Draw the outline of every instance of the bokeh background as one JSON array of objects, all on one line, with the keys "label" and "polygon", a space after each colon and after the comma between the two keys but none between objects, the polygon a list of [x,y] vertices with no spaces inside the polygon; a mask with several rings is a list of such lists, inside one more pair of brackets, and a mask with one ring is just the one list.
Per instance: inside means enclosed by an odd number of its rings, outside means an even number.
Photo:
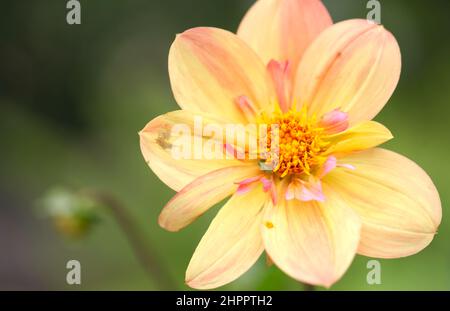
[{"label": "bokeh background", "polygon": [[[234,31],[253,0],[167,0],[163,1],[137,0],[124,1],[102,0],[82,1],[82,25],[66,25],[66,1],[38,0],[2,0],[0,14],[0,289],[53,290],[155,290],[161,288],[160,283],[149,276],[140,264],[122,231],[110,213],[100,210],[101,219],[83,239],[70,239],[59,233],[37,204],[52,187],[89,188],[104,191],[121,201],[161,263],[160,271],[174,282],[173,289],[188,289],[184,284],[184,272],[197,243],[218,209],[213,209],[192,225],[178,233],[168,233],[158,226],[157,217],[161,209],[174,193],[149,170],[140,153],[137,132],[152,118],[177,108],[170,89],[167,71],[167,53],[175,34],[194,26],[215,26]],[[382,24],[394,33],[402,49],[403,67],[400,83],[389,103],[376,119],[391,129],[396,138],[385,146],[412,158],[429,173],[440,192],[443,208],[443,221],[438,234],[430,246],[416,256],[393,260],[382,260],[382,285],[369,286],[366,282],[368,258],[357,256],[344,278],[331,288],[337,290],[450,290],[450,223],[447,206],[450,201],[449,133],[450,129],[450,40],[450,2],[446,0],[382,0]],[[245,290],[301,290],[302,286],[279,271],[275,266],[267,267],[262,258],[246,275],[222,289]],[[366,0],[323,0],[335,21],[367,16]],[[71,259],[80,260],[82,268],[82,284],[77,286],[66,285],[66,262]]]}]

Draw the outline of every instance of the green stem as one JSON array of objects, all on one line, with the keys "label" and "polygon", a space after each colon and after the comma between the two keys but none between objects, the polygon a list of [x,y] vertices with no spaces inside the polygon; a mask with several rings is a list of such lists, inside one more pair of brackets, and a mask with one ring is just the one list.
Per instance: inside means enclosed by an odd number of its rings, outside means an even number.
[{"label": "green stem", "polygon": [[137,229],[137,227],[125,207],[109,194],[93,191],[89,191],[87,194],[102,205],[109,209],[109,210],[126,236],[136,257],[144,269],[153,281],[156,281],[161,290],[173,290],[177,288],[161,261],[155,254],[154,248],[150,245],[148,239],[145,239],[141,231]]}]

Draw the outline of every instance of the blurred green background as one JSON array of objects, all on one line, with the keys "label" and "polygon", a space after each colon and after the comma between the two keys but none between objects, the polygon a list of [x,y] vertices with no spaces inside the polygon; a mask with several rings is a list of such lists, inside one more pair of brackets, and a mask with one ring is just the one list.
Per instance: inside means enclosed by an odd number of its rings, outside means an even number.
[{"label": "blurred green background", "polygon": [[[217,209],[213,209],[192,225],[178,233],[168,233],[158,226],[157,217],[161,209],[174,193],[149,170],[140,153],[137,132],[150,120],[160,114],[177,109],[169,84],[167,70],[167,53],[175,34],[194,26],[215,26],[234,31],[253,0],[167,0],[163,1],[135,0],[126,1],[96,0],[82,1],[82,24],[71,26],[66,24],[66,1],[36,0],[2,0],[0,16],[0,289],[15,289],[152,290],[160,288],[160,284],[145,273],[116,222],[108,213],[103,213],[100,221],[83,240],[70,240],[60,235],[36,207],[36,203],[50,187],[94,188],[110,193],[122,202],[143,231],[147,243],[151,245],[176,285],[173,289],[188,289],[184,284],[184,273],[191,255]],[[344,277],[332,289],[341,290],[450,290],[450,223],[447,210],[450,194],[449,134],[450,128],[450,40],[450,1],[401,0],[391,1],[382,0],[382,24],[394,33],[402,49],[403,67],[400,83],[389,103],[376,119],[391,128],[395,138],[386,147],[404,154],[422,166],[432,177],[440,193],[443,207],[443,221],[438,234],[430,246],[415,256],[394,260],[382,260],[382,285],[366,285],[367,258],[358,256]],[[302,286],[279,271],[275,266],[267,267],[263,257],[246,275],[222,289],[245,290],[301,290]],[[335,21],[367,16],[366,0],[323,0]],[[66,262],[71,259],[80,260],[82,268],[82,286],[66,285]]]}]

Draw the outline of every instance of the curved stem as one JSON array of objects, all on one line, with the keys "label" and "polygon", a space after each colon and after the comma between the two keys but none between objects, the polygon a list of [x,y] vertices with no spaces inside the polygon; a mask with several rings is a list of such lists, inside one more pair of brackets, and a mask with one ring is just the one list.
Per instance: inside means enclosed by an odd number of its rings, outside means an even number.
[{"label": "curved stem", "polygon": [[136,257],[151,279],[155,281],[162,290],[173,290],[177,288],[175,284],[159,258],[155,255],[154,248],[149,245],[148,239],[144,239],[142,232],[138,230],[134,222],[124,206],[109,194],[93,191],[88,191],[87,194],[92,198],[107,208],[108,208],[111,213],[126,236]]}]

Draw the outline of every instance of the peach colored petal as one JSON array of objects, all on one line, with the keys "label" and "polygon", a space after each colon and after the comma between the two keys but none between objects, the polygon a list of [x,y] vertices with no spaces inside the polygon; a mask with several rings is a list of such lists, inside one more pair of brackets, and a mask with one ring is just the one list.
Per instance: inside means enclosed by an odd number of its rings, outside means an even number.
[{"label": "peach colored petal", "polygon": [[356,252],[359,240],[360,222],[358,215],[334,196],[327,197],[326,201],[321,203],[316,201],[310,202],[301,202],[296,200],[288,201],[282,199],[278,205],[274,207],[269,201],[263,220],[264,225],[270,222],[270,226],[265,225],[261,226],[265,248],[273,262],[282,270],[295,279],[310,284],[329,287],[341,277],[350,264]]},{"label": "peach colored petal", "polygon": [[235,103],[243,114],[244,114],[248,121],[250,121],[254,120],[254,117],[257,113],[257,109],[255,105],[247,96],[243,95],[241,96],[240,96],[235,99]]},{"label": "peach colored petal", "polygon": [[298,68],[293,94],[294,100],[298,101],[300,105],[308,105],[309,112],[320,116],[336,108],[348,113],[350,124],[372,119],[384,106],[394,91],[400,76],[401,62],[401,56],[399,47],[393,35],[382,27],[366,20],[355,19],[341,22],[329,27],[319,35],[306,51]]},{"label": "peach colored petal", "polygon": [[227,152],[227,156],[230,156],[231,158],[240,159],[245,159],[247,155],[246,156],[245,150],[234,145],[229,143],[225,143],[223,147],[226,152]]},{"label": "peach colored petal", "polygon": [[334,110],[323,115],[319,123],[319,126],[325,129],[325,133],[330,134],[336,134],[346,130],[347,129],[349,125],[348,120],[348,114],[339,110],[340,109],[334,109]]},{"label": "peach colored petal", "polygon": [[235,195],[227,202],[214,219],[197,247],[188,267],[186,274],[186,283],[191,287],[199,289],[209,289],[218,287],[226,284],[234,280],[247,271],[256,261],[264,250],[260,232],[260,226],[262,219],[262,210],[264,203],[268,197],[259,186],[248,193],[243,195]]},{"label": "peach colored petal", "polygon": [[438,193],[429,176],[416,164],[410,160],[394,152],[383,149],[377,148],[345,157],[345,161],[355,167],[355,171],[335,169],[322,180],[333,191],[339,194],[345,202],[359,214],[363,223],[358,253],[371,257],[392,258],[407,256],[418,252],[427,246],[432,240],[441,221],[441,205]]},{"label": "peach colored petal", "polygon": [[277,98],[278,105],[283,113],[287,112],[291,105],[291,94],[290,61],[280,62],[271,59],[267,66],[268,71],[272,81]]},{"label": "peach colored petal", "polygon": [[[166,184],[177,192],[198,177],[206,174],[217,169],[242,164],[241,162],[235,159],[206,160],[204,159],[174,159],[172,155],[172,143],[174,139],[172,131],[173,126],[177,124],[184,124],[193,127],[195,115],[185,111],[174,111],[158,117],[149,122],[139,134],[141,151],[147,163],[156,175]],[[217,123],[222,121],[203,115],[203,124]]]},{"label": "peach colored petal", "polygon": [[318,201],[323,202],[325,199],[322,189],[322,187],[320,179],[317,179],[312,176],[306,181],[294,178],[289,184],[285,193],[285,200],[291,200],[295,199],[306,202],[311,201]]},{"label": "peach colored petal", "polygon": [[321,179],[338,166],[336,157],[332,156],[329,156],[323,165],[320,169],[317,175],[318,178]]},{"label": "peach colored petal", "polygon": [[251,164],[230,167],[217,170],[200,177],[196,179],[185,187],[172,198],[163,209],[159,217],[159,225],[169,231],[178,231],[191,223],[210,208],[235,192],[238,186],[236,182],[243,179],[260,174],[260,170],[254,164],[250,163]]},{"label": "peach colored petal", "polygon": [[242,38],[258,53],[266,64],[273,59],[277,61],[290,61],[295,74],[295,70],[304,52],[307,47],[319,33],[332,24],[332,20],[325,6],[318,0],[259,0],[252,6],[243,19],[240,25],[237,34]]},{"label": "peach colored petal", "polygon": [[263,185],[263,191],[266,192],[270,191],[274,185],[273,180],[265,177],[261,178],[261,181]]},{"label": "peach colored petal", "polygon": [[322,189],[321,181],[318,179],[312,178],[312,176],[310,176],[310,178],[308,182],[304,182],[303,185],[301,195],[299,198],[302,201],[318,201],[323,202],[325,199]]},{"label": "peach colored petal", "polygon": [[329,137],[332,144],[327,151],[326,154],[345,154],[357,151],[359,151],[375,147],[393,138],[392,134],[386,127],[379,123],[374,121],[365,121],[354,126],[343,132],[330,136]]},{"label": "peach colored petal", "polygon": [[[291,181],[288,186],[285,193],[285,199],[289,201],[289,200],[293,200],[300,195],[301,188],[301,184],[296,180],[295,179]],[[297,194],[298,192],[298,196]]]},{"label": "peach colored petal", "polygon": [[265,66],[260,59],[248,45],[231,32],[216,28],[199,27],[188,30],[177,36],[169,51],[169,72],[173,93],[179,105],[184,109],[196,112],[204,112],[227,118],[239,122],[246,121],[246,115],[235,102],[241,96],[245,96],[255,105],[256,111],[264,108],[270,104],[271,89],[268,83],[268,78]]}]

